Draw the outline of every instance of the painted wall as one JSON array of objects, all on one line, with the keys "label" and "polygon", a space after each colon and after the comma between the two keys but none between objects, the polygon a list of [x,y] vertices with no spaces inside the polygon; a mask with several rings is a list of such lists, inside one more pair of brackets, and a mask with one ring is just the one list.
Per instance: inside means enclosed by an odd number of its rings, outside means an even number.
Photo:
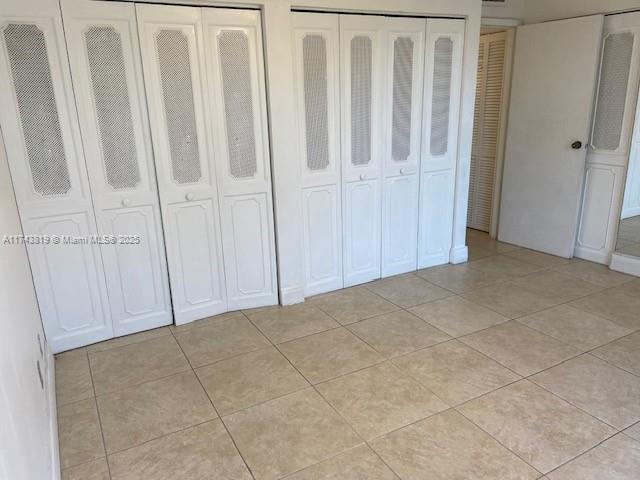
[{"label": "painted wall", "polygon": [[524,18],[525,6],[525,0],[506,0],[505,5],[495,6],[488,6],[483,3],[482,10],[482,18],[488,18],[513,19],[521,20]]},{"label": "painted wall", "polygon": [[[54,403],[49,401],[49,395],[53,390],[50,384],[49,367],[53,367],[53,357],[46,351],[41,355],[37,337],[44,341],[44,337],[25,247],[21,245],[5,245],[2,240],[5,235],[20,234],[21,230],[16,203],[10,179],[4,144],[0,136],[0,333],[0,417],[0,479],[15,480],[23,479],[46,480],[58,478],[57,445],[51,431],[56,419],[50,414]],[[36,367],[38,361],[40,363],[44,384],[44,390],[41,386]]]},{"label": "painted wall", "polygon": [[534,23],[558,19],[602,13],[608,13],[640,8],[640,0],[531,0],[525,0],[524,11],[524,17],[525,23]]}]

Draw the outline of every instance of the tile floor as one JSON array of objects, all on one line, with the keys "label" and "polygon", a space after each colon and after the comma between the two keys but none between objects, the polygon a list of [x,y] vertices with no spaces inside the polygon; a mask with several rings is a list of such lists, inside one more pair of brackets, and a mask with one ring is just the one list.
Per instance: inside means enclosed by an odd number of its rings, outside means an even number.
[{"label": "tile floor", "polygon": [[587,480],[640,479],[640,280],[579,260],[566,260],[496,242],[479,232],[469,231],[470,262],[463,265],[438,267],[312,298],[302,305],[259,309],[221,315],[184,326],[163,328],[109,341],[56,356],[60,451],[64,480],[341,479],[509,480],[514,479]]}]

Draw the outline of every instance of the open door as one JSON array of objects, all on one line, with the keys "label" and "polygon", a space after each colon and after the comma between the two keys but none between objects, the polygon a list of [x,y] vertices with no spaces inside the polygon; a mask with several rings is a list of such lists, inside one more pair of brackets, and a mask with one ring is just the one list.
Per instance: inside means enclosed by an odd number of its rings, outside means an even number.
[{"label": "open door", "polygon": [[573,256],[584,176],[588,141],[601,48],[603,16],[599,15],[524,26],[517,28],[509,120],[505,158],[499,232],[499,240],[568,258]]}]

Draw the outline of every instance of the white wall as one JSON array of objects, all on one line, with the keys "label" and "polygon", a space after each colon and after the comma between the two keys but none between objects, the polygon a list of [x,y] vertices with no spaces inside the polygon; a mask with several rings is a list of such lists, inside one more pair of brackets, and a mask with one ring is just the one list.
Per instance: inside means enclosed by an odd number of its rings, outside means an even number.
[{"label": "white wall", "polygon": [[[506,4],[499,6],[488,6],[483,3],[482,10],[482,18],[488,18],[513,19],[521,20],[524,18],[525,4],[525,0],[506,0]],[[563,1],[565,0],[558,0]]]},{"label": "white wall", "polygon": [[[37,336],[45,341],[25,248],[23,245],[5,245],[2,240],[5,235],[20,234],[21,229],[6,158],[4,144],[0,136],[0,480],[50,480],[58,477],[57,446],[51,431],[56,419],[51,414],[53,393],[48,382],[49,370],[53,369],[53,358],[47,351],[41,356]],[[39,360],[46,389],[41,388],[36,367]]]},{"label": "white wall", "polygon": [[534,23],[546,21],[602,13],[608,13],[640,8],[640,0],[525,0],[524,17],[525,23]]}]

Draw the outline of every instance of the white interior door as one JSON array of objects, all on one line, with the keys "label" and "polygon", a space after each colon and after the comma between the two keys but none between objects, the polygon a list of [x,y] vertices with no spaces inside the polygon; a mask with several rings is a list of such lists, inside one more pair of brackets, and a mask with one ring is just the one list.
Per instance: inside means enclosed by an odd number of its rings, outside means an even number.
[{"label": "white interior door", "polygon": [[[101,256],[97,244],[85,243],[83,239],[98,233],[95,220],[76,115],[59,6],[56,2],[37,0],[4,1],[0,9],[0,120],[23,227],[24,234],[36,236],[27,246],[44,328],[53,351],[57,352],[113,337]],[[76,237],[83,243],[74,243]]]},{"label": "white interior door", "polygon": [[62,0],[63,18],[84,149],[99,233],[104,236],[112,236],[115,243],[108,242],[101,245],[114,330],[117,336],[173,323],[158,195],[148,123],[134,4],[79,0]]},{"label": "white interior door", "polygon": [[341,129],[343,200],[343,264],[344,286],[350,286],[381,278],[381,149],[382,119],[381,86],[384,79],[382,72],[384,17],[349,15],[340,15],[341,98],[342,124]]},{"label": "white interior door", "polygon": [[418,269],[449,263],[453,231],[454,198],[460,102],[462,83],[462,58],[464,42],[465,21],[449,19],[428,19],[426,27],[423,132],[421,155],[418,248]]},{"label": "white interior door", "polygon": [[208,116],[207,106],[210,89],[206,87],[206,73],[200,8],[137,4],[136,8],[152,134],[163,220],[175,320],[179,324],[227,311],[220,224],[214,156],[211,139],[212,123]]},{"label": "white interior door", "polygon": [[268,140],[261,25],[259,12],[223,9],[203,8],[202,15],[206,61],[208,69],[206,89],[210,94],[209,98],[213,121],[213,135],[221,209],[222,233],[228,309],[233,310],[276,304],[278,300],[275,257],[274,225]]},{"label": "white interior door", "polygon": [[599,62],[603,23],[603,16],[592,16],[518,27],[517,31],[500,216],[499,240],[565,257],[572,257],[574,249],[585,169],[586,149],[582,147],[588,142],[592,108]]},{"label": "white interior door", "polygon": [[426,21],[422,19],[386,18],[383,41],[384,55],[384,74],[385,80],[383,88],[384,134],[382,200],[382,255],[381,276],[385,277],[416,270],[417,264],[418,208],[420,150],[421,144],[424,53],[424,41]]},{"label": "white interior door", "polygon": [[342,261],[342,194],[340,154],[339,16],[313,13],[292,13],[297,110],[298,118],[298,156],[301,160],[303,221],[305,257],[305,297],[343,288]]}]

